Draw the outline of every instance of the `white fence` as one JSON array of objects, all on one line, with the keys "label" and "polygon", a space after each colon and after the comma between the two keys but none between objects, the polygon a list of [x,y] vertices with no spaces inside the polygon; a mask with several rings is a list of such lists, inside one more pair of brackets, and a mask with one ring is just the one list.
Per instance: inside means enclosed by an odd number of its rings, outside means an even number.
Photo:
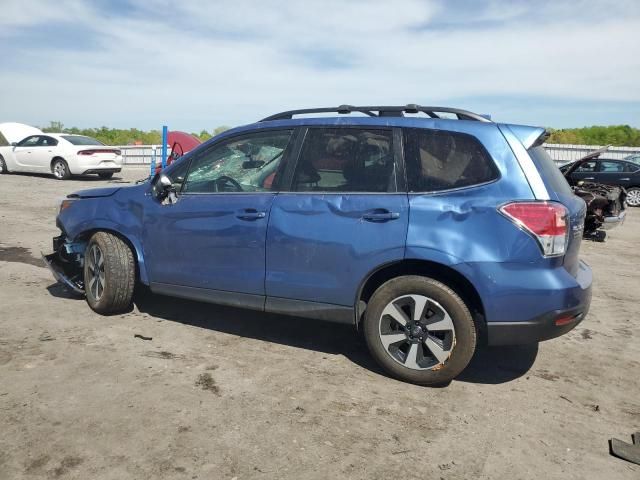
[{"label": "white fence", "polygon": [[[599,146],[587,145],[551,144],[545,144],[544,146],[553,160],[559,165],[579,159],[588,153],[603,147]],[[157,164],[161,162],[161,145],[142,145],[140,146],[123,146],[117,147],[122,150],[123,163],[132,165],[139,164],[150,164],[154,156],[154,150]],[[610,147],[604,156],[613,159],[622,159],[627,156],[634,154],[640,154],[640,147]]]},{"label": "white fence", "polygon": [[[128,145],[130,146],[118,146],[117,148],[121,150],[122,154],[123,164],[138,165],[150,164],[155,156],[157,164],[162,161],[162,145],[138,145],[134,146]],[[170,153],[170,145],[167,148],[168,153]]]}]

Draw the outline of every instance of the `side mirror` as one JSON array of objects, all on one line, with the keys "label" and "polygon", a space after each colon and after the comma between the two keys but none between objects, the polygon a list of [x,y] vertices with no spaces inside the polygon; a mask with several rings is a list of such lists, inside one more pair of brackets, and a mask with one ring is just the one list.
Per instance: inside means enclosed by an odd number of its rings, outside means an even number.
[{"label": "side mirror", "polygon": [[162,201],[166,199],[174,189],[171,180],[168,176],[161,172],[155,176],[156,177],[153,182],[152,191],[153,195],[158,201]]},{"label": "side mirror", "polygon": [[19,144],[17,142],[11,142],[11,146],[15,147]]}]

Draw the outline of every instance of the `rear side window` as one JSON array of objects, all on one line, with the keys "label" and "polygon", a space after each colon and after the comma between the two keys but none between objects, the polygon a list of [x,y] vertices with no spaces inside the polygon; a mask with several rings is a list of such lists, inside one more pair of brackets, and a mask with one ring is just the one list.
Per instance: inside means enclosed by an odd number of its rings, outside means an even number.
[{"label": "rear side window", "polygon": [[453,189],[486,183],[498,178],[499,172],[486,150],[475,137],[462,133],[422,129],[407,129],[405,133],[405,158],[409,192],[426,192]]},{"label": "rear side window", "polygon": [[76,135],[62,135],[62,139],[63,138],[74,145],[81,146],[90,145],[103,146],[104,144],[93,138],[84,136]]},{"label": "rear side window", "polygon": [[292,187],[294,191],[349,192],[392,192],[396,191],[392,130],[353,128],[313,128],[308,130],[294,176]]},{"label": "rear side window", "polygon": [[619,162],[611,161],[600,161],[600,172],[608,172],[612,173],[623,172],[625,171],[625,167],[623,163]]},{"label": "rear side window", "polygon": [[527,150],[530,156],[543,177],[544,181],[551,189],[560,194],[572,195],[573,193],[566,179],[558,167],[542,145],[540,145]]}]

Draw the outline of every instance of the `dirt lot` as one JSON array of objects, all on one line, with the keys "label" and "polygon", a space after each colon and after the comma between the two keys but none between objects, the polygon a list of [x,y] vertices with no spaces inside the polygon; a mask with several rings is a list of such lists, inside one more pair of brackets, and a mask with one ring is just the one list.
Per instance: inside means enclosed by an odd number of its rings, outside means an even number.
[{"label": "dirt lot", "polygon": [[[638,319],[640,295],[640,210],[632,211],[623,227],[612,231],[606,244],[583,243],[583,257],[593,266],[595,281],[591,313],[579,327],[565,337],[530,347],[487,349],[478,354],[467,371],[447,388],[431,389],[404,384],[386,377],[371,361],[360,337],[350,328],[148,295],[138,300],[133,313],[101,318],[55,283],[39,260],[39,251],[49,251],[59,201],[69,192],[110,182],[87,178],[61,182],[43,176],[11,175],[0,179],[0,478],[156,479],[339,478],[386,479],[527,478],[640,479],[640,467],[609,456],[607,440],[614,436],[625,440],[640,427],[640,330]],[[112,183],[142,178],[147,170],[129,169]],[[137,333],[153,340],[136,338]]]}]

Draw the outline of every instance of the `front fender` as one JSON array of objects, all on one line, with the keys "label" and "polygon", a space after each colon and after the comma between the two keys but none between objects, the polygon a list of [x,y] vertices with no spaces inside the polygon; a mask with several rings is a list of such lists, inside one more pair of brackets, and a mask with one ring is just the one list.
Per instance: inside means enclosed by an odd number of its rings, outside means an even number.
[{"label": "front fender", "polygon": [[97,231],[104,231],[111,232],[123,238],[133,248],[137,262],[140,281],[148,286],[149,281],[145,265],[144,252],[142,244],[143,208],[141,202],[144,197],[143,189],[137,187],[125,188],[119,193],[110,197],[87,198],[77,200],[58,215],[57,224],[69,240],[74,241],[81,239]]}]

